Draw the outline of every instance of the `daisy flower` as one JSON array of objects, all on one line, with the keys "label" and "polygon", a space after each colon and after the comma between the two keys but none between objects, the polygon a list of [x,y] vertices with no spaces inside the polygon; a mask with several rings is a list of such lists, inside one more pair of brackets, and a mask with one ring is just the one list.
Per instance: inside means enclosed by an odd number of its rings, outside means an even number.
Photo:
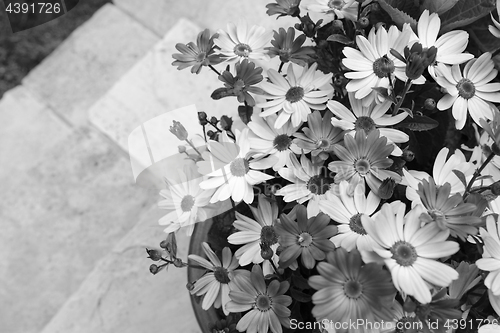
[{"label": "daisy flower", "polygon": [[270,16],[277,14],[279,19],[279,17],[288,15],[293,16],[297,16],[300,12],[299,5],[301,0],[276,0],[276,3],[271,3],[266,5],[267,10],[266,13]]},{"label": "daisy flower", "polygon": [[[364,107],[362,101],[356,98],[354,93],[348,94],[352,111],[348,109],[342,104],[337,101],[333,100],[328,101],[327,106],[338,119],[331,117],[331,123],[335,126],[347,130],[350,135],[354,136],[355,132],[359,130],[364,130],[366,134],[370,133],[373,129],[379,129],[380,135],[387,138],[389,143],[403,143],[409,141],[409,136],[405,133],[396,129],[386,127],[391,126],[399,123],[409,115],[406,111],[394,116],[385,113],[389,110],[392,103],[387,100],[379,104],[373,103]],[[402,156],[402,151],[398,146],[394,144],[394,149],[391,155]]]},{"label": "daisy flower", "polygon": [[223,59],[230,62],[233,61],[242,60],[246,58],[253,60],[269,60],[269,57],[265,48],[269,43],[271,39],[271,33],[266,31],[265,27],[256,26],[252,26],[249,30],[246,22],[239,22],[237,26],[233,23],[228,23],[227,28],[227,32],[222,30],[218,30],[218,37],[213,41],[220,49],[220,54],[226,58]]},{"label": "daisy flower", "polygon": [[458,65],[453,65],[451,68],[443,65],[437,67],[437,69],[441,75],[435,78],[436,82],[446,90],[447,94],[439,100],[436,107],[440,110],[446,110],[452,107],[452,114],[456,121],[456,128],[461,130],[464,126],[467,118],[467,110],[470,115],[476,124],[481,125],[480,120],[484,118],[489,119],[493,118],[493,107],[491,102],[497,103],[500,102],[500,83],[488,83],[495,78],[498,72],[494,67],[494,63],[491,59],[491,53],[487,52],[476,59],[471,60],[466,64],[462,74]]},{"label": "daisy flower", "polygon": [[[265,242],[274,252],[273,260],[277,265],[279,257],[275,254],[278,247],[278,238],[275,229],[275,224],[278,217],[278,207],[276,202],[272,201],[261,194],[258,198],[258,208],[249,206],[255,219],[252,219],[236,211],[236,219],[233,224],[237,231],[229,236],[227,240],[230,244],[241,245],[234,255],[239,259],[240,266],[245,266],[251,263],[258,264],[262,263],[264,260],[261,255],[261,244]],[[263,269],[266,275],[274,272],[269,262],[265,261]]]},{"label": "daisy flower", "polygon": [[221,139],[222,143],[212,141],[208,143],[209,152],[202,153],[204,160],[197,163],[201,173],[211,177],[198,184],[202,190],[217,189],[212,197],[210,203],[227,200],[230,196],[236,203],[242,200],[247,204],[252,203],[254,199],[253,186],[254,185],[273,178],[274,177],[255,170],[263,170],[272,166],[277,161],[273,158],[259,159],[251,159],[250,149],[248,139],[248,128],[245,128],[242,132],[237,131],[236,144],[230,140],[225,132],[221,133]]},{"label": "daisy flower", "polygon": [[236,313],[244,312],[250,310],[238,322],[236,328],[241,332],[266,333],[270,330],[274,333],[282,333],[282,326],[286,327],[290,327],[290,318],[291,311],[287,308],[292,302],[292,297],[283,294],[289,289],[289,283],[286,281],[280,282],[274,279],[267,287],[265,282],[262,270],[259,265],[254,265],[250,277],[244,276],[239,276],[234,280],[239,290],[232,290],[229,294],[231,301],[226,305],[226,309],[231,312]]},{"label": "daisy flower", "polygon": [[178,71],[192,66],[191,71],[193,73],[199,74],[203,66],[216,65],[222,61],[221,57],[215,53],[214,43],[213,39],[217,36],[210,36],[209,28],[199,33],[197,39],[196,43],[190,42],[186,44],[177,43],[175,48],[182,53],[173,54],[172,57],[176,60],[171,64],[178,67]]},{"label": "daisy flower", "polygon": [[192,234],[196,222],[204,221],[211,216],[210,211],[211,209],[207,207],[214,190],[202,190],[199,185],[204,179],[199,175],[197,176],[194,171],[187,165],[182,172],[179,172],[180,180],[179,184],[171,179],[165,178],[168,188],[160,191],[160,195],[165,199],[157,203],[160,209],[172,210],[158,221],[160,225],[166,226],[164,231],[167,233],[175,232],[182,227],[187,227],[186,231],[188,235]]},{"label": "daisy flower", "polygon": [[[345,73],[346,78],[351,79],[346,86],[347,92],[354,92],[357,99],[363,99],[363,105],[367,106],[373,102],[379,94],[371,88],[378,87],[389,88],[392,75],[396,76],[400,80],[406,81],[405,64],[389,52],[393,49],[402,54],[405,46],[407,46],[410,35],[409,31],[400,32],[395,26],[391,26],[388,32],[382,25],[377,29],[373,27],[368,36],[368,39],[360,35],[356,36],[356,44],[359,48],[359,50],[350,47],[346,47],[342,50],[345,57],[342,61],[343,65],[353,71]],[[423,76],[412,82],[418,84],[423,84],[425,80]]]},{"label": "daisy flower", "polygon": [[322,24],[326,24],[332,21],[337,18],[340,19],[344,19],[345,18],[356,23],[358,14],[358,2],[354,0],[316,0],[311,4],[305,6],[307,11],[320,14],[320,18],[323,19]]},{"label": "daisy flower", "polygon": [[307,37],[303,34],[295,39],[295,30],[293,27],[289,27],[286,32],[284,28],[279,28],[279,32],[275,31],[274,32],[273,40],[271,41],[272,47],[267,48],[269,51],[269,56],[272,58],[276,56],[279,56],[281,62],[286,63],[290,61],[304,67],[315,52],[313,48],[308,46],[302,47]]},{"label": "daisy flower", "polygon": [[225,314],[228,316],[229,312],[224,306],[230,301],[229,292],[235,288],[234,281],[236,275],[248,275],[248,271],[242,269],[236,270],[238,266],[238,261],[232,254],[229,248],[225,247],[222,251],[222,263],[218,258],[208,244],[204,242],[202,245],[208,260],[194,254],[190,254],[188,258],[194,261],[209,271],[194,283],[194,288],[189,292],[193,295],[201,296],[204,295],[202,306],[203,310],[208,310],[213,304],[216,309],[222,307]]},{"label": "daisy flower", "polygon": [[307,208],[307,212],[309,216],[314,216],[318,214],[320,210],[318,205],[320,201],[326,199],[325,193],[331,189],[331,184],[334,184],[334,179],[325,174],[324,166],[313,164],[305,155],[301,155],[300,164],[295,154],[290,154],[291,165],[282,169],[278,170],[280,176],[292,183],[285,186],[277,191],[275,195],[280,196],[284,196],[283,201],[290,202],[296,201],[300,204],[309,201]]},{"label": "daisy flower", "polygon": [[[432,177],[436,185],[441,186],[445,185],[447,183],[451,185],[450,194],[461,193],[462,195],[465,190],[465,188],[463,184],[452,170],[456,170],[461,172],[468,176],[472,166],[466,159],[463,153],[458,148],[448,159],[449,149],[444,146],[439,152],[434,162]],[[429,180],[431,176],[425,172],[403,169],[404,178],[402,184],[407,186],[406,191],[406,197],[415,204],[421,203],[420,198],[417,192],[420,182],[425,179]]]},{"label": "daisy flower", "polygon": [[333,244],[329,239],[337,233],[337,227],[333,225],[329,225],[330,219],[326,214],[320,213],[316,216],[308,219],[306,209],[303,205],[298,205],[296,213],[297,221],[292,221],[286,214],[281,214],[280,221],[275,228],[278,235],[280,244],[284,248],[279,256],[280,266],[287,267],[292,263],[300,256],[302,264],[309,269],[314,268],[316,262],[325,259],[325,253],[331,251],[335,248]]},{"label": "daisy flower", "polygon": [[297,127],[302,122],[307,121],[307,115],[311,113],[311,109],[320,110],[324,110],[326,101],[330,99],[333,94],[334,89],[332,85],[328,84],[332,80],[333,73],[325,74],[316,70],[318,63],[314,63],[311,67],[304,67],[299,77],[297,75],[292,64],[288,66],[286,78],[273,69],[268,69],[268,75],[271,82],[262,82],[261,87],[266,93],[265,98],[270,101],[259,103],[255,106],[265,108],[259,116],[264,117],[279,112],[279,114],[275,124],[275,128],[281,128],[287,121],[291,119],[292,125]]},{"label": "daisy flower", "polygon": [[[403,30],[411,31],[411,40],[420,42],[424,48],[436,47],[437,50],[435,62],[450,65],[461,64],[473,58],[473,54],[463,53],[467,46],[469,37],[468,33],[462,30],[454,30],[446,33],[438,38],[438,34],[441,26],[441,21],[437,13],[430,14],[428,10],[424,10],[419,19],[417,26],[418,38],[413,32],[408,23]],[[435,78],[437,73],[434,72],[434,64],[428,67],[429,73]]]},{"label": "daisy flower", "polygon": [[[318,263],[317,268],[319,274],[309,277],[309,285],[318,291],[311,296],[314,307],[311,312],[318,321],[326,319],[336,323],[343,323],[356,322],[360,317],[366,322],[378,322],[382,319],[387,319],[392,317],[391,305],[396,291],[392,283],[390,274],[379,265],[373,263],[363,265],[359,253],[355,250],[348,253],[344,248],[340,248],[328,253],[325,261]],[[357,330],[364,331],[364,325],[360,325]]]},{"label": "daisy flower", "polygon": [[345,147],[340,145],[335,145],[333,149],[335,153],[340,159],[340,161],[329,162],[328,169],[337,173],[335,176],[335,182],[339,182],[343,180],[349,181],[348,194],[352,195],[356,186],[360,183],[367,183],[370,188],[373,192],[378,193],[379,188],[385,178],[391,178],[399,183],[402,178],[396,173],[385,169],[389,168],[393,162],[388,157],[393,150],[393,145],[387,145],[387,138],[381,137],[378,130],[373,130],[367,135],[362,131],[357,131],[354,138],[347,133],[344,137],[344,141]]},{"label": "daisy flower", "polygon": [[412,296],[422,304],[430,303],[433,298],[426,282],[438,286],[445,287],[458,278],[458,273],[451,267],[436,260],[456,253],[459,249],[458,243],[451,241],[446,241],[449,235],[449,230],[441,230],[436,224],[432,223],[421,226],[420,215],[425,211],[421,205],[416,206],[405,216],[405,205],[398,200],[390,204],[384,204],[378,214],[371,218],[366,215],[362,216],[362,222],[365,229],[379,246],[374,246],[374,251],[380,256],[391,273],[394,285],[399,291]]},{"label": "daisy flower", "polygon": [[364,228],[361,221],[362,215],[372,216],[378,208],[381,199],[371,191],[366,197],[364,184],[358,184],[352,197],[347,194],[348,184],[345,180],[339,184],[339,194],[327,193],[327,199],[319,202],[319,206],[320,210],[330,216],[330,218],[339,223],[338,230],[338,234],[330,239],[336,246],[344,248],[348,251],[355,249],[366,251],[371,251],[373,241]]},{"label": "daisy flower", "polygon": [[328,110],[322,118],[320,111],[315,111],[308,115],[308,127],[301,128],[303,133],[296,133],[293,135],[297,138],[293,141],[302,149],[304,153],[311,153],[313,156],[324,155],[323,161],[329,157],[328,152],[332,151],[332,146],[342,141],[344,135],[344,131],[338,127],[334,127],[329,121],[332,117],[332,113]]},{"label": "daisy flower", "polygon": [[276,115],[270,115],[264,118],[254,114],[251,121],[246,125],[250,128],[249,142],[251,150],[258,153],[266,155],[268,154],[277,158],[277,162],[272,166],[275,171],[279,170],[286,165],[290,165],[290,153],[300,154],[301,150],[293,141],[292,135],[296,133],[298,127],[294,127],[291,123],[287,122],[280,128],[275,128],[274,125],[278,116]]},{"label": "daisy flower", "polygon": [[418,186],[418,190],[423,206],[427,209],[427,214],[423,214],[420,219],[424,222],[435,222],[441,230],[450,230],[450,234],[454,237],[458,237],[464,241],[470,234],[474,235],[477,234],[477,225],[482,222],[481,217],[470,216],[476,209],[476,205],[469,203],[464,203],[461,194],[457,193],[450,197],[451,186],[448,182],[441,186],[436,186],[433,179],[430,177],[428,181],[424,179]]}]

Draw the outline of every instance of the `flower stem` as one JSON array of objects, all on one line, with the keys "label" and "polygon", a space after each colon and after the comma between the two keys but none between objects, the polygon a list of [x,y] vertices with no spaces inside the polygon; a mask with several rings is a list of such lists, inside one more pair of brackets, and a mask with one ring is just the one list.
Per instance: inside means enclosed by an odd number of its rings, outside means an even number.
[{"label": "flower stem", "polygon": [[412,84],[412,80],[408,79],[405,84],[400,100],[399,100],[394,108],[392,115],[394,116],[397,115],[398,112],[401,106],[404,101],[405,97],[409,90]]},{"label": "flower stem", "polygon": [[278,69],[278,73],[281,73],[282,69],[284,65],[284,63],[282,60]]},{"label": "flower stem", "polygon": [[202,157],[201,153],[197,150],[193,143],[188,139],[184,140],[193,148],[200,157]]},{"label": "flower stem", "polygon": [[210,64],[208,65],[210,69],[214,71],[216,74],[220,76],[222,74],[220,72],[211,65]]},{"label": "flower stem", "polygon": [[481,174],[481,173],[489,162],[493,159],[495,155],[494,153],[490,153],[490,154],[483,163],[480,167],[480,168],[475,171],[471,180],[470,180],[464,193],[464,200],[470,192],[471,189],[473,184],[476,180]]},{"label": "flower stem", "polygon": [[205,144],[207,142],[206,131],[205,125],[202,125],[203,129],[203,132]]}]

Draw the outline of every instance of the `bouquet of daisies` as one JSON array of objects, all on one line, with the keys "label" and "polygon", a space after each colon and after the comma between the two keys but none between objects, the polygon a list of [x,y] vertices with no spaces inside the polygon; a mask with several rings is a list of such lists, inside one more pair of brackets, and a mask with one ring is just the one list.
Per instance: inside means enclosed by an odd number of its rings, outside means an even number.
[{"label": "bouquet of daisies", "polygon": [[[237,116],[210,117],[206,112],[198,112],[198,120],[203,130],[203,145],[195,145],[183,125],[176,121],[169,130],[188,145],[179,146],[179,151],[187,156],[182,187],[167,181],[160,207],[171,211],[159,221],[169,235],[160,245],[165,251],[148,250],[150,258],[163,264],[150,266],[153,274],[170,265],[200,267],[205,274],[188,284],[191,295],[200,296],[202,309],[218,308],[219,321],[211,323],[210,332],[474,332],[484,325],[497,325],[500,312],[500,232],[497,221],[500,210],[500,121],[500,81],[498,77],[500,42],[499,4],[489,0],[279,0],[266,6],[268,15],[296,17],[297,24],[270,32],[259,26],[231,24],[216,33],[201,31],[195,43],[177,44],[174,65],[197,74],[202,70],[212,70],[222,86],[211,93],[213,99],[237,98]],[[191,234],[196,223],[209,219],[226,224],[220,238],[202,243],[203,253],[190,254],[187,263],[176,257],[175,232],[184,227]]]}]

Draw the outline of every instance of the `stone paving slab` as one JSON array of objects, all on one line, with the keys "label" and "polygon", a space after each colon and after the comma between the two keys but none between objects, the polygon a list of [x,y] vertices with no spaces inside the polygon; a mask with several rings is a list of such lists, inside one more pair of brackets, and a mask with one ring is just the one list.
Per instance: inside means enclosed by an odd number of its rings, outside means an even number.
[{"label": "stone paving slab", "polygon": [[86,126],[88,122],[87,117],[87,111],[92,104],[107,92],[110,87],[140,59],[158,41],[158,37],[138,22],[112,4],[107,4],[98,11],[93,17],[80,27],[23,80],[23,84],[29,88],[40,100],[48,105],[64,118],[76,126]]},{"label": "stone paving slab", "polygon": [[[200,333],[189,300],[189,294],[185,287],[187,280],[187,270],[173,267],[154,276],[149,273],[149,265],[153,262],[147,258],[145,248],[155,247],[166,236],[157,222],[162,213],[155,205],[149,212],[145,213],[140,221],[114,248],[107,256],[100,261],[81,286],[44,329],[41,333],[86,333],[90,332],[109,333],[140,333],[144,332],[185,333]],[[189,239],[182,229],[178,234],[178,256],[186,261]]]},{"label": "stone paving slab", "polygon": [[[18,141],[22,155],[13,149],[2,152],[4,158],[20,168],[1,169],[0,180],[2,187],[0,194],[0,297],[2,305],[0,312],[0,332],[17,333],[38,333],[75,291],[93,268],[136,223],[143,211],[157,201],[157,191],[151,192],[134,185],[130,163],[124,154],[105,137],[92,128],[78,131],[65,128],[57,118],[43,113],[48,110],[36,110],[41,107],[19,88],[8,94],[0,104],[0,119],[11,121],[2,125],[9,129],[0,133],[0,142],[14,143],[15,134],[30,136]],[[20,104],[16,105],[11,99],[15,96]]]},{"label": "stone paving slab", "polygon": [[270,29],[276,29],[280,26],[287,25],[293,26],[298,20],[289,17],[281,18],[277,21],[276,16],[270,17],[266,14],[266,4],[273,2],[272,0],[239,0],[235,1],[221,0],[185,0],[181,1],[175,0],[114,0],[115,4],[126,11],[140,22],[160,36],[162,36],[169,31],[180,17],[186,18],[203,28],[208,28],[214,31],[220,28],[225,29],[228,22],[237,22],[244,19],[251,25],[260,25]]}]

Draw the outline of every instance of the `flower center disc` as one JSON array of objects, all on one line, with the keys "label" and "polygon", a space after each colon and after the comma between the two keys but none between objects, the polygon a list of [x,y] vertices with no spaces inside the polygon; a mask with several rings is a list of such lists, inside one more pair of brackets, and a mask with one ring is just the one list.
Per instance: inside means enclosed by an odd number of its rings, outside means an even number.
[{"label": "flower center disc", "polygon": [[306,232],[304,232],[300,234],[297,240],[298,244],[302,247],[306,247],[310,246],[313,240],[312,236],[308,233]]},{"label": "flower center disc", "polygon": [[191,211],[191,210],[194,205],[194,201],[195,203],[193,196],[189,195],[185,195],[187,196],[184,196],[181,202],[181,209],[183,212],[187,212]]},{"label": "flower center disc", "polygon": [[392,61],[385,56],[382,57],[374,61],[373,66],[373,72],[380,78],[388,77],[388,76],[394,72],[395,68],[393,61]]},{"label": "flower center disc", "polygon": [[404,266],[411,266],[415,262],[417,258],[417,254],[415,248],[410,244],[404,241],[398,241],[392,246],[390,250],[393,255],[392,257],[399,265]]},{"label": "flower center disc", "polygon": [[344,285],[344,292],[347,297],[356,299],[357,298],[362,295],[362,286],[358,281],[354,281],[350,280],[351,281],[347,281]]},{"label": "flower center disc", "polygon": [[231,174],[237,177],[242,177],[246,175],[249,170],[249,163],[246,159],[242,158],[239,158],[230,163],[230,170]]},{"label": "flower center disc", "polygon": [[325,194],[330,188],[330,186],[334,181],[335,180],[317,175],[312,177],[311,177],[307,183],[307,189],[313,194],[320,195]]},{"label": "flower center disc", "polygon": [[366,235],[367,233],[363,227],[362,225],[361,216],[364,214],[358,213],[350,218],[349,225],[350,229],[354,232],[361,235]]},{"label": "flower center disc", "polygon": [[344,1],[342,0],[330,0],[328,3],[328,7],[338,10],[342,10],[344,5]]},{"label": "flower center disc", "polygon": [[256,299],[255,305],[259,311],[263,311],[261,312],[267,311],[271,308],[271,304],[272,304],[270,297],[266,295],[261,295],[258,295]]},{"label": "flower center disc", "polygon": [[303,88],[299,86],[295,86],[295,87],[290,88],[287,92],[285,97],[288,102],[293,103],[300,101],[304,96],[304,90]]},{"label": "flower center disc", "polygon": [[214,276],[217,281],[223,284],[228,284],[230,281],[227,269],[223,267],[216,267],[214,271]]},{"label": "flower center disc", "polygon": [[321,139],[316,142],[316,145],[318,149],[327,150],[330,146],[330,141],[326,139]]},{"label": "flower center disc", "polygon": [[248,57],[249,55],[252,51],[251,47],[249,45],[242,43],[240,43],[235,46],[233,50],[235,54],[241,57]]},{"label": "flower center disc", "polygon": [[445,219],[446,221],[445,215],[444,213],[438,210],[432,210],[428,212],[431,217],[437,224],[440,229],[445,230],[447,229],[447,226],[445,224]]},{"label": "flower center disc", "polygon": [[292,142],[292,141],[288,135],[284,134],[279,134],[281,135],[276,136],[274,140],[273,141],[273,147],[279,151],[283,151],[287,150],[290,146]]},{"label": "flower center disc", "polygon": [[366,134],[369,134],[372,130],[376,128],[375,123],[371,117],[364,116],[360,116],[356,121],[354,125],[355,125],[355,130],[364,130]]},{"label": "flower center disc", "polygon": [[469,99],[473,97],[475,94],[475,87],[473,82],[468,79],[464,78],[457,83],[456,87],[458,91],[459,95],[465,99]]},{"label": "flower center disc", "polygon": [[197,62],[201,62],[205,60],[206,56],[206,53],[205,52],[201,52],[197,54],[196,58]]},{"label": "flower center disc", "polygon": [[356,161],[354,165],[355,170],[362,176],[365,176],[370,170],[370,162],[364,159],[360,159]]},{"label": "flower center disc", "polygon": [[276,244],[278,241],[278,237],[274,229],[274,227],[270,226],[264,226],[261,231],[261,243],[270,246]]}]

